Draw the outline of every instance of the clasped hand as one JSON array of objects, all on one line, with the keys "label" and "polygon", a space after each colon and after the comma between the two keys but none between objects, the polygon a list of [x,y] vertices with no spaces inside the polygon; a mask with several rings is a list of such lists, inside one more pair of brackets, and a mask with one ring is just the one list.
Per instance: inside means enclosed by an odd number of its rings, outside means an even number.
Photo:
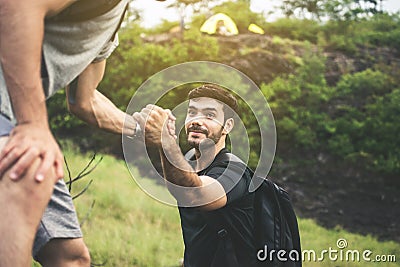
[{"label": "clasped hand", "polygon": [[158,146],[162,146],[162,142],[167,141],[175,141],[177,137],[175,133],[175,118],[170,110],[162,108],[158,106],[149,104],[139,112],[135,112],[133,115],[134,119],[138,122],[141,128],[144,129],[144,134],[145,140],[147,145]]}]

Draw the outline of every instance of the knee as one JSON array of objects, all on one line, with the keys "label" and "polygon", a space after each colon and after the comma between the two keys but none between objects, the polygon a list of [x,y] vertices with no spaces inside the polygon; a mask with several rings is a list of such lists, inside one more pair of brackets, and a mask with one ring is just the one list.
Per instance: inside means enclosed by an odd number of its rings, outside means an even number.
[{"label": "knee", "polygon": [[58,259],[63,259],[63,261],[65,261],[58,265],[49,265],[52,266],[61,266],[86,267],[90,267],[91,260],[89,251],[86,245],[82,242],[78,246],[73,249],[66,251],[66,253],[65,257],[61,257]]},{"label": "knee", "polygon": [[10,170],[5,172],[0,179],[1,185],[2,194],[6,194],[8,199],[12,200],[11,203],[20,202],[30,204],[35,207],[40,206],[46,206],[52,194],[55,182],[55,174],[53,169],[50,169],[47,173],[44,180],[41,182],[37,182],[34,178],[37,169],[41,162],[41,159],[36,159],[27,170],[19,179],[14,181],[10,179]]},{"label": "knee", "polygon": [[81,250],[73,259],[74,266],[81,267],[89,267],[91,262],[91,259],[89,251],[85,244],[82,248]]},{"label": "knee", "polygon": [[28,229],[34,234],[35,231],[50,199],[54,188],[54,183],[49,180],[44,181],[41,183],[34,181],[32,172],[35,170],[36,165],[34,165],[29,169],[29,173],[25,175],[20,180],[14,181],[10,180],[8,172],[0,176],[0,206],[3,210],[0,215],[5,214],[6,217],[2,216],[2,221],[7,220],[9,221],[9,225],[17,225],[17,228]]},{"label": "knee", "polygon": [[90,258],[90,254],[88,249],[84,242],[82,241],[77,248],[78,249],[73,249],[70,253],[69,258],[71,265],[79,267],[89,267],[91,259]]},{"label": "knee", "polygon": [[84,243],[82,239],[59,239],[50,241],[41,251],[37,257],[39,262],[45,267],[52,267],[56,266],[59,267],[63,266],[74,267],[90,267],[91,260],[89,251],[87,247]]}]

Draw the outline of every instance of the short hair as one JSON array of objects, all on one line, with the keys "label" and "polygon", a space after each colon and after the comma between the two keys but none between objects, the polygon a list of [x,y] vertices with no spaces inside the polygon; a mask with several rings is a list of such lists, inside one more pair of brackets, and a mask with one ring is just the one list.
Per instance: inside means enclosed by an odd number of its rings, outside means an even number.
[{"label": "short hair", "polygon": [[207,83],[193,89],[189,92],[188,97],[189,100],[192,99],[203,97],[211,98],[217,100],[223,104],[224,118],[225,122],[227,118],[233,118],[238,112],[238,102],[236,98],[226,89],[216,84]]}]

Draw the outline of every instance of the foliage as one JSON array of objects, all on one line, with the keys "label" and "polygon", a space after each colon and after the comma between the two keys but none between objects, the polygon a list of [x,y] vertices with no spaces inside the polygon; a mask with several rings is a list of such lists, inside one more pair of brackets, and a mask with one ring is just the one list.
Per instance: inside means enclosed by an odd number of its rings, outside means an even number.
[{"label": "foliage", "polygon": [[321,32],[321,26],[316,22],[312,20],[308,20],[292,19],[283,18],[267,24],[266,28],[266,32],[271,35],[276,35],[291,39],[304,41],[305,40],[309,41],[316,44],[317,39],[317,35],[320,30]]},{"label": "foliage", "polygon": [[254,12],[250,10],[250,5],[249,1],[227,1],[220,5],[213,8],[213,13],[224,13],[231,17],[235,22],[237,26],[240,33],[244,33],[248,32],[248,27],[252,22],[261,26],[265,24],[265,19],[262,14]]},{"label": "foliage", "polygon": [[379,13],[369,18],[364,18],[356,21],[350,20],[330,20],[324,23],[321,23],[314,20],[305,19],[289,18],[279,19],[266,25],[266,31],[268,34],[281,36],[287,38],[304,41],[306,40],[312,43],[321,45],[324,48],[331,50],[338,50],[353,54],[359,46],[386,46],[398,49],[398,42],[400,42],[400,14],[395,14],[391,15],[384,13]]},{"label": "foliage", "polygon": [[149,29],[146,29],[146,34],[153,34],[168,33],[174,28],[179,26],[179,22],[178,21],[174,21],[162,20],[162,22],[154,27]]},{"label": "foliage", "polygon": [[[218,53],[218,46],[215,39],[201,34],[196,30],[192,29],[185,32],[182,38],[171,39],[168,43],[161,44],[147,43],[138,38],[140,29],[135,26],[121,33],[121,46],[115,52],[113,56],[109,59],[107,69],[107,75],[98,89],[109,97],[121,110],[126,110],[128,102],[142,83],[152,75],[168,67],[184,62],[200,60],[211,60],[216,58]],[[156,93],[160,88],[153,87]],[[147,92],[150,95],[154,92]]]},{"label": "foliage", "polygon": [[307,15],[309,15],[314,19],[320,19],[324,12],[323,5],[323,1],[317,0],[283,0],[282,3],[281,9],[283,12],[287,17],[296,16],[303,18],[307,18]]},{"label": "foliage", "polygon": [[[93,261],[97,263],[103,263],[107,266],[123,266],[136,267],[147,266],[151,267],[166,266],[180,266],[179,261],[183,256],[184,247],[177,208],[164,205],[144,193],[133,180],[126,168],[125,162],[104,154],[104,159],[88,178],[94,180],[93,184],[85,194],[74,201],[80,221],[86,219],[82,227],[85,242],[90,250]],[[298,218],[303,250],[314,250],[318,253],[330,247],[336,248],[336,243],[339,238],[345,238],[348,242],[348,249],[362,251],[368,249],[373,251],[374,255],[383,255],[396,254],[400,249],[400,244],[393,242],[381,242],[371,236],[364,236],[347,232],[339,227],[332,229],[325,229],[310,219]],[[67,150],[65,154],[72,170],[81,170],[89,159],[91,155],[84,155]],[[325,261],[307,261],[303,264],[307,266],[329,267],[337,266],[337,262],[329,261],[326,254]],[[350,262],[340,263],[344,267],[365,266],[365,262]],[[86,181],[78,181],[77,191],[86,185]],[[382,263],[369,262],[368,266],[374,267],[382,266]],[[96,204],[87,218],[87,213],[94,199]],[[388,262],[384,265],[390,267],[399,266],[394,263]],[[132,176],[138,175],[137,171],[133,170]],[[154,187],[161,187],[155,184],[149,184]],[[34,263],[35,267],[41,265]]]},{"label": "foliage", "polygon": [[[299,226],[302,244],[302,250],[312,250],[316,252],[316,258],[320,257],[320,260],[313,260],[313,258],[307,254],[304,260],[304,266],[313,267],[327,266],[332,267],[339,266],[344,267],[373,266],[378,267],[382,265],[388,266],[398,266],[398,263],[394,262],[389,262],[384,263],[373,260],[376,255],[396,255],[396,260],[398,260],[396,254],[398,243],[392,242],[380,242],[371,236],[361,236],[357,234],[350,233],[344,230],[339,226],[328,230],[316,224],[313,220],[307,219],[301,219],[299,222]],[[329,261],[326,253],[324,258],[322,253],[323,249],[327,250],[331,248],[337,249],[337,241],[343,238],[347,243],[347,247],[341,251],[349,255],[348,251],[358,251],[360,254],[360,262],[348,255],[348,260],[340,261],[340,265],[338,265],[338,261]],[[371,256],[371,262],[363,262],[362,252],[366,250],[370,250],[374,253]]]},{"label": "foliage", "polygon": [[185,20],[186,17],[189,9],[195,14],[200,14],[209,13],[210,9],[210,2],[218,2],[220,1],[212,0],[179,0],[175,1],[168,6],[171,8],[175,8],[180,15],[180,23],[181,31],[182,31],[187,28],[187,26]]},{"label": "foliage", "polygon": [[335,105],[333,110],[331,126],[333,134],[328,142],[332,152],[346,158],[351,161],[361,161],[367,163],[368,169],[377,171],[383,175],[397,176],[400,172],[400,158],[399,141],[395,134],[400,128],[398,120],[394,114],[399,114],[400,108],[398,104],[400,90],[396,88],[393,80],[387,75],[378,71],[367,70],[362,72],[351,75],[345,75],[337,85],[335,95],[332,100]]},{"label": "foliage", "polygon": [[356,20],[372,16],[380,12],[377,0],[283,0],[280,8],[287,17],[294,17],[304,19],[323,20],[321,19],[330,20],[347,20],[345,21]]},{"label": "foliage", "polygon": [[396,134],[400,129],[400,125],[396,114],[400,114],[399,96],[400,90],[396,88],[395,80],[386,74],[379,71],[368,69],[362,72],[344,75],[333,89],[327,86],[324,75],[324,62],[321,56],[308,54],[303,58],[304,64],[298,68],[295,74],[291,74],[286,77],[279,77],[269,84],[262,85],[261,89],[267,98],[275,116],[279,140],[278,151],[292,152],[296,154],[308,151],[314,154],[321,152],[335,155],[345,161],[362,164],[370,171],[376,172],[391,177],[398,177],[400,170],[400,144]]},{"label": "foliage", "polygon": [[[120,45],[107,62],[106,72],[107,74],[97,89],[107,96],[120,110],[126,110],[129,102],[132,97],[143,82],[156,73],[168,67],[181,63],[190,61],[203,60],[215,61],[218,57],[218,45],[216,39],[202,34],[194,29],[189,30],[185,32],[182,38],[169,39],[168,43],[161,44],[147,43],[140,37],[144,31],[134,22],[120,32]],[[91,128],[68,112],[66,106],[65,93],[60,91],[48,101],[48,107],[52,129],[58,136],[68,136],[77,137],[76,141],[87,148],[91,148],[96,147],[96,151],[105,149],[109,152],[111,147],[120,142],[118,137],[114,137],[109,134],[100,133]],[[165,84],[158,84],[158,86],[153,87],[151,91],[146,92],[147,96],[152,96],[156,92],[164,88]],[[139,110],[143,107],[136,107]]]},{"label": "foliage", "polygon": [[327,115],[323,112],[331,93],[326,83],[324,76],[324,58],[309,51],[303,58],[304,64],[298,68],[295,74],[291,74],[286,77],[279,77],[269,84],[263,84],[261,88],[269,103],[275,117],[279,140],[280,150],[287,151],[296,147],[309,150],[319,146],[318,138],[323,128],[322,124],[326,119]]},{"label": "foliage", "polygon": [[49,123],[53,131],[61,133],[77,134],[80,131],[75,131],[85,124],[72,115],[72,114],[68,112],[66,100],[66,95],[64,90],[60,90],[49,100],[47,102],[47,108],[51,115],[49,118]]},{"label": "foliage", "polygon": [[[399,123],[395,120],[399,113],[398,105],[400,73],[395,64],[387,66],[386,61],[375,66],[370,61],[379,62],[377,58],[368,58],[366,51],[390,48],[395,63],[400,41],[400,14],[391,15],[378,13],[373,16],[361,18],[357,21],[337,19],[321,23],[315,20],[284,18],[268,24],[260,14],[250,11],[248,1],[228,1],[214,8],[213,12],[224,12],[233,17],[241,29],[245,30],[250,22],[264,23],[267,34],[271,36],[268,42],[254,45],[246,37],[243,44],[229,43],[218,43],[218,38],[201,34],[198,29],[205,17],[204,15],[197,16],[193,21],[193,27],[181,36],[148,42],[142,35],[146,31],[133,22],[124,27],[120,33],[120,46],[108,60],[106,76],[98,88],[121,109],[125,110],[131,98],[142,84],[152,75],[168,67],[188,61],[205,60],[229,63],[242,61],[245,57],[251,58],[252,54],[268,55],[267,60],[281,59],[288,55],[294,59],[297,69],[289,68],[292,73],[284,73],[269,83],[261,84],[261,90],[267,98],[275,117],[278,134],[278,156],[295,161],[303,160],[298,155],[306,153],[312,156],[323,152],[345,162],[361,164],[360,171],[374,170],[388,177],[398,177],[400,160],[399,144],[395,133],[399,132]],[[99,134],[75,118],[67,112],[64,92],[58,92],[48,103],[51,128],[59,135],[77,136],[77,142],[95,144],[96,148],[116,146],[114,151],[120,149],[119,138],[113,139],[108,135]],[[324,53],[338,50],[350,54],[352,60],[367,60],[369,69],[343,75],[337,84],[327,85]],[[256,103],[241,103],[242,118],[249,132],[252,155],[250,163],[252,167],[256,166],[260,139],[257,130],[258,126],[248,109],[247,104],[251,107],[258,104]],[[182,102],[185,94],[177,91],[168,97],[173,100],[159,100],[164,107],[174,108],[173,104]],[[247,88],[235,88],[240,81],[235,77],[223,77],[219,79],[226,81],[233,88],[245,92]],[[150,98],[167,84],[158,83],[144,94],[145,99]],[[222,56],[221,50],[226,49],[230,44],[231,54]],[[163,31],[169,27],[170,23],[164,23],[156,31]],[[209,75],[222,75],[211,71]],[[261,61],[258,66],[263,67]]]}]

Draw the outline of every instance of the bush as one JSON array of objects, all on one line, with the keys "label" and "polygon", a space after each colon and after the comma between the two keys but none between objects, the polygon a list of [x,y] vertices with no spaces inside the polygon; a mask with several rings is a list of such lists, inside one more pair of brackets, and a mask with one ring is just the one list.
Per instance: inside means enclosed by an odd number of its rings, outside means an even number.
[{"label": "bush", "polygon": [[320,55],[314,54],[310,51],[302,57],[304,64],[298,68],[295,74],[288,75],[287,77],[280,77],[276,79],[268,85],[263,84],[261,88],[269,103],[275,117],[280,150],[286,152],[295,148],[302,150],[318,149],[322,145],[319,141],[319,137],[327,135],[323,123],[327,121],[327,116],[324,112],[326,104],[330,97],[331,92],[326,83],[324,76],[325,71],[324,58]]},{"label": "bush", "polygon": [[366,163],[367,169],[391,176],[400,173],[400,144],[398,139],[394,133],[400,130],[400,126],[396,114],[400,114],[400,106],[398,105],[400,98],[400,90],[395,88],[394,81],[387,75],[378,71],[367,70],[362,72],[343,76],[337,85],[334,97],[332,101],[335,105],[333,115],[333,120],[334,134],[329,141],[329,145],[331,153],[338,155],[353,162],[358,161],[362,161]]},{"label": "bush", "polygon": [[[146,43],[138,37],[142,29],[134,28],[121,32],[121,45],[108,60],[107,73],[99,88],[108,97],[121,109],[125,110],[131,98],[142,83],[156,73],[166,68],[182,62],[201,60],[215,60],[218,53],[218,45],[216,39],[203,35],[195,29],[185,32],[183,38],[174,38],[162,44],[152,43]],[[160,89],[154,88],[154,92]],[[153,92],[148,92],[150,96]]]},{"label": "bush", "polygon": [[303,20],[295,19],[283,18],[275,21],[266,25],[266,33],[272,35],[277,35],[286,38],[303,41],[308,41],[312,43],[317,43],[317,38],[319,31],[320,33],[320,28],[319,24],[315,21],[311,20]]}]

